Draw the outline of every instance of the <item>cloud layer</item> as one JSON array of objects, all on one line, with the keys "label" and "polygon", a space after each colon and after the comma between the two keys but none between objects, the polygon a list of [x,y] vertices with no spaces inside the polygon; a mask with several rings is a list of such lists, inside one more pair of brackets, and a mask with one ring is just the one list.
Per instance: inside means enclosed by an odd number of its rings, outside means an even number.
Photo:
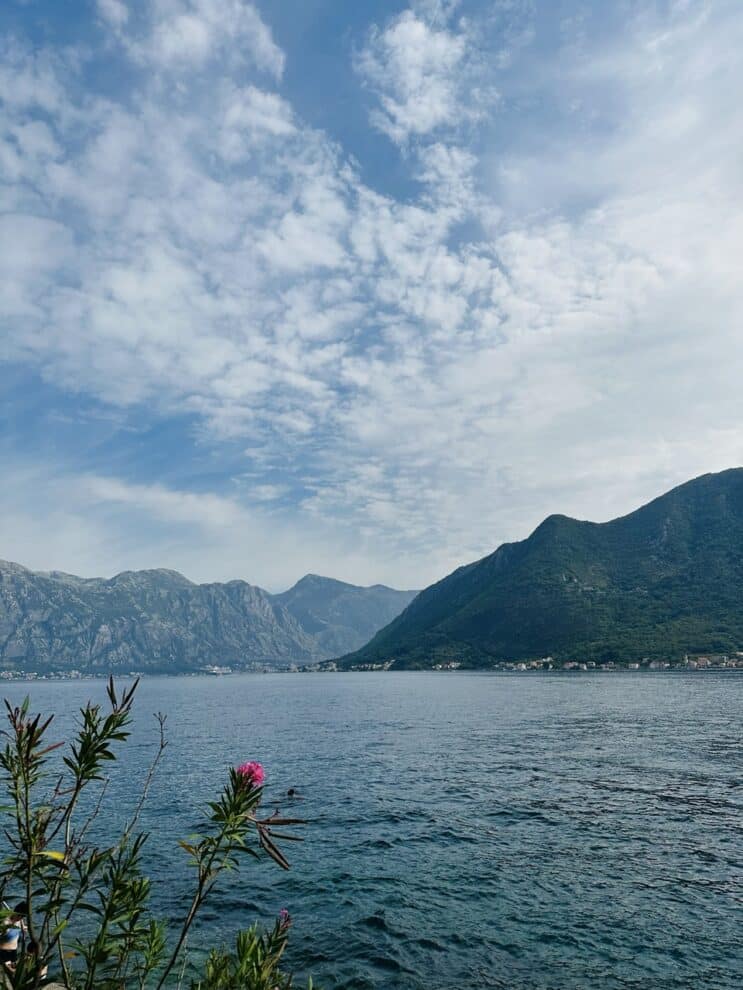
[{"label": "cloud layer", "polygon": [[[34,369],[59,390],[159,422],[186,416],[198,443],[218,451],[239,444],[243,465],[208,491],[112,476],[105,470],[55,481],[67,517],[99,518],[100,561],[119,540],[118,561],[188,567],[192,576],[235,576],[279,585],[320,566],[349,579],[421,586],[505,539],[520,538],[550,510],[604,519],[694,474],[743,462],[740,419],[743,193],[739,164],[743,119],[738,104],[743,24],[734,3],[632,4],[619,29],[604,34],[567,18],[538,50],[540,6],[528,17],[521,6],[423,3],[363,29],[349,53],[359,80],[357,109],[402,158],[409,186],[398,195],[383,192],[341,146],[299,117],[281,81],[288,59],[256,6],[235,0],[158,0],[138,5],[98,0],[98,48],[38,49],[16,36],[0,52],[0,278],[1,358]],[[127,85],[104,91],[94,82],[99,58],[114,60]],[[15,532],[28,476],[18,469]],[[93,567],[96,551],[77,560]]]}]

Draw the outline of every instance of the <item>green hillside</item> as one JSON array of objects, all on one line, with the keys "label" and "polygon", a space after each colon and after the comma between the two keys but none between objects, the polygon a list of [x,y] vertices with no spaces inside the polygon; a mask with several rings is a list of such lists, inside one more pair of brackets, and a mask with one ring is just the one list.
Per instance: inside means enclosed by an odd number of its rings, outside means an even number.
[{"label": "green hillside", "polygon": [[625,662],[644,658],[680,658],[685,653],[743,650],[743,469],[734,469],[688,482],[624,517],[602,524],[580,521],[558,515],[550,516],[524,541],[501,546],[488,557],[459,569],[426,590],[361,650],[341,658],[340,666],[392,661],[395,668],[427,667],[456,659],[467,666],[486,667],[504,660],[524,660],[551,655],[558,662],[574,659]]}]

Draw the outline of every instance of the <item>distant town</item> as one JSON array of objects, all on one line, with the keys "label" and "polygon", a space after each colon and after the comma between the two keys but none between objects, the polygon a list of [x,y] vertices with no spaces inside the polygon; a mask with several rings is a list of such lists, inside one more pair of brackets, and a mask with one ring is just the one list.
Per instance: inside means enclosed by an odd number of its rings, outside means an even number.
[{"label": "distant town", "polygon": [[[487,668],[476,668],[515,672],[538,671],[568,671],[675,670],[704,670],[743,669],[743,650],[732,654],[711,654],[695,655],[687,654],[679,661],[644,658],[635,662],[622,663],[611,661],[604,662],[571,660],[559,662],[550,656],[526,661],[497,661]],[[348,669],[354,671],[378,671],[391,670],[396,659],[391,658],[383,662],[354,665]],[[460,661],[450,661],[441,663],[436,663],[425,669],[436,671],[450,671],[464,669],[471,669]],[[336,671],[340,668],[333,662],[302,668],[306,670]]]},{"label": "distant town", "polygon": [[[743,670],[743,650],[730,654],[718,654],[686,655],[679,661],[644,658],[635,662],[624,663],[569,660],[561,662],[554,660],[551,656],[527,661],[500,661],[487,668],[472,668],[460,661],[437,663],[423,669],[432,671],[487,670],[514,672],[542,671],[547,672],[575,671],[579,672],[664,671]],[[133,670],[121,672],[120,676],[136,677],[151,676],[176,676],[180,677],[221,676],[239,673],[314,673],[343,672],[334,660],[306,665],[291,663],[281,666],[266,663],[254,662],[243,665],[205,665],[193,671],[178,671],[170,675],[159,672]],[[48,671],[8,669],[0,671],[0,681],[43,681],[96,679],[109,677],[110,671],[53,670]],[[352,672],[389,671],[393,667],[394,657],[381,662],[355,665],[347,669]]]}]

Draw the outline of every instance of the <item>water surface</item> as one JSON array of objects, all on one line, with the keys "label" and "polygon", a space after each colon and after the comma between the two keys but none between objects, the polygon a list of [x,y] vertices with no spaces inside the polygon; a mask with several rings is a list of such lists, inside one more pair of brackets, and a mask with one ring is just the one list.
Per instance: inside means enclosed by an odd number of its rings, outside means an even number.
[{"label": "water surface", "polygon": [[[228,765],[259,758],[268,770],[267,802],[312,819],[304,844],[287,846],[292,872],[250,861],[204,916],[198,943],[230,942],[236,929],[287,906],[295,919],[290,962],[297,973],[311,973],[327,988],[496,988],[524,990],[736,988],[743,986],[741,935],[743,928],[743,676],[733,673],[479,674],[457,673],[406,674],[236,675],[221,678],[147,679],[140,685],[136,731],[112,784],[113,815],[125,816],[156,741],[151,711],[167,711],[169,745],[143,821],[152,832],[147,862],[156,879],[156,906],[173,915],[184,911],[188,896],[183,854],[174,841],[194,829],[200,802],[216,793]],[[31,684],[33,707],[69,714],[88,697],[104,698],[101,681]],[[294,786],[305,799],[291,807],[283,795]],[[19,699],[30,687],[12,683],[4,693]]]}]

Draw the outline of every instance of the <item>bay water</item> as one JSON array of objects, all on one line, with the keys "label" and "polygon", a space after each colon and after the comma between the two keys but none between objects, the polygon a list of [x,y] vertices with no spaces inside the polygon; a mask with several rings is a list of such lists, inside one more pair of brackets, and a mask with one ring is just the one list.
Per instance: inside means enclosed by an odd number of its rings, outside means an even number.
[{"label": "bay water", "polygon": [[[146,856],[156,910],[176,919],[185,913],[192,888],[184,854],[175,841],[196,829],[201,805],[219,792],[228,766],[255,759],[266,768],[265,807],[308,819],[303,842],[283,846],[293,868],[284,874],[272,862],[246,859],[240,874],[231,875],[204,912],[191,940],[192,951],[233,942],[235,932],[257,918],[270,923],[282,907],[293,914],[289,967],[328,988],[500,988],[504,990],[739,989],[743,984],[743,678],[736,672],[657,673],[392,673],[231,675],[223,677],[145,678],[139,686],[133,735],[111,772],[106,827],[123,823],[134,804],[157,743],[156,711],[166,712],[168,745],[141,823],[150,833]],[[52,738],[66,738],[81,703],[105,699],[104,681],[7,683],[3,693],[15,702],[30,692],[33,710],[58,713]]]}]

